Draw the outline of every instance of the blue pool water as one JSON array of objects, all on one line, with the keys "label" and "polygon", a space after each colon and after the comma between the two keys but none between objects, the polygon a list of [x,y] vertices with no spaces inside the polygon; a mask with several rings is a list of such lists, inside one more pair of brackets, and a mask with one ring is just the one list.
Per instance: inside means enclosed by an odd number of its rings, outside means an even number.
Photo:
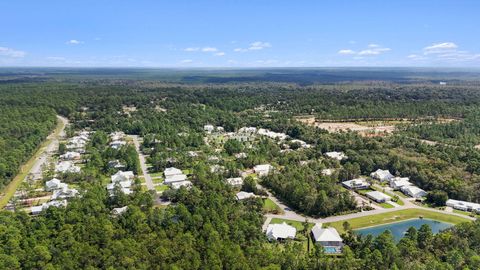
[{"label": "blue pool water", "polygon": [[414,227],[418,230],[422,225],[427,224],[429,225],[433,233],[435,234],[454,225],[452,224],[438,221],[429,219],[413,219],[389,224],[388,224],[371,227],[366,228],[362,229],[354,230],[357,234],[366,235],[370,234],[376,236],[382,233],[386,230],[390,230],[394,237],[395,241],[399,241],[410,227]]},{"label": "blue pool water", "polygon": [[336,250],[338,249],[334,247],[324,247],[324,250],[326,254],[331,254],[340,253],[340,250]]}]

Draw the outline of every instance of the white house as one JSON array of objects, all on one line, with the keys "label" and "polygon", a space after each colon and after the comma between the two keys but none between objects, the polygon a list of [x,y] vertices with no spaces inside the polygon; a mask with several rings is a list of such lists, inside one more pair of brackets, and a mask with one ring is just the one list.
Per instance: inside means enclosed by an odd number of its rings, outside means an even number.
[{"label": "white house", "polygon": [[172,175],[165,178],[164,183],[165,184],[170,184],[176,182],[180,182],[185,181],[187,180],[187,176],[184,174],[175,174],[177,175]]},{"label": "white house", "polygon": [[131,180],[130,181],[134,179],[134,175],[133,171],[118,171],[117,173],[111,176],[111,182],[113,183],[127,181]]},{"label": "white house", "polygon": [[281,224],[269,224],[266,231],[266,234],[269,240],[279,240],[294,239],[296,235],[296,228],[287,224],[284,222]]},{"label": "white house", "polygon": [[126,167],[126,165],[121,163],[119,160],[112,160],[108,162],[108,166],[109,168],[122,169]]},{"label": "white house", "polygon": [[260,164],[262,165],[257,165],[253,168],[255,173],[259,175],[257,176],[265,176],[269,174],[272,167],[270,164]]},{"label": "white house", "polygon": [[239,200],[243,200],[245,199],[257,197],[256,196],[254,193],[241,191],[236,194],[236,199]]},{"label": "white house", "polygon": [[73,162],[69,161],[62,161],[55,166],[55,171],[61,173],[79,173],[81,169],[80,168],[80,167],[74,165]]},{"label": "white house", "polygon": [[350,189],[367,189],[371,186],[370,185],[365,179],[361,178],[356,178],[358,179],[354,179],[342,182],[342,185],[347,188]]},{"label": "white house", "polygon": [[283,133],[274,132],[267,129],[264,129],[262,128],[258,130],[258,134],[264,136],[274,139],[284,140],[288,138],[288,135],[287,135]]},{"label": "white house", "polygon": [[375,179],[380,180],[378,181],[385,182],[390,181],[390,180],[395,177],[388,171],[390,170],[385,170],[377,169],[376,171],[371,173],[370,176]]},{"label": "white house", "polygon": [[113,132],[109,134],[109,136],[112,141],[116,141],[123,140],[124,136],[125,138],[125,133],[121,131],[115,131],[117,132]]},{"label": "white house", "polygon": [[370,191],[372,192],[367,192],[365,195],[369,198],[377,202],[378,203],[384,203],[391,200],[391,197],[381,192],[377,191]]},{"label": "white house", "polygon": [[323,169],[321,172],[321,174],[327,176],[331,176],[335,170],[336,169]]},{"label": "white house", "polygon": [[412,185],[408,186],[403,186],[401,189],[402,192],[407,195],[414,198],[418,198],[425,197],[427,194],[427,192],[420,188]]},{"label": "white house", "polygon": [[174,167],[169,167],[164,170],[164,174],[165,178],[169,177],[170,176],[176,175],[183,174],[183,172],[181,170]]},{"label": "white house", "polygon": [[238,132],[239,133],[255,133],[257,132],[257,128],[255,127],[243,127],[239,129]]},{"label": "white house", "polygon": [[247,156],[247,154],[243,152],[235,154],[235,157],[238,159],[246,158]]},{"label": "white house", "polygon": [[398,190],[405,186],[409,186],[413,184],[410,182],[408,177],[395,177],[390,180],[390,187],[394,189],[394,190]]},{"label": "white house", "polygon": [[110,147],[114,149],[120,149],[121,147],[126,145],[127,144],[126,141],[119,140],[115,140],[110,143]]},{"label": "white house", "polygon": [[43,205],[35,206],[31,207],[31,214],[33,215],[37,215],[39,214],[50,207],[66,207],[67,205],[67,201],[65,200],[60,200],[62,201],[57,200],[53,200],[48,202],[41,204]]},{"label": "white house", "polygon": [[213,132],[215,129],[216,128],[212,125],[208,124],[206,125],[204,125],[204,131],[208,132],[209,133]]},{"label": "white house", "polygon": [[343,240],[340,236],[336,229],[331,227],[326,228],[322,228],[322,224],[318,223],[312,228],[311,233],[313,238],[315,242],[321,245],[326,249],[326,253],[340,253],[343,246]]},{"label": "white house", "polygon": [[122,214],[128,210],[128,206],[123,206],[125,207],[115,208],[113,209],[112,212],[113,215],[117,216]]},{"label": "white house", "polygon": [[45,190],[48,191],[52,191],[56,189],[62,188],[63,185],[66,185],[59,180],[60,179],[54,178],[46,182],[45,185]]},{"label": "white house", "polygon": [[172,182],[170,185],[173,190],[178,189],[182,187],[184,187],[188,189],[189,188],[192,186],[192,182],[187,180],[184,181]]},{"label": "white house", "polygon": [[476,203],[469,202],[457,200],[449,199],[446,201],[446,205],[455,209],[461,210],[464,211],[471,211],[479,213],[480,211],[480,204]]},{"label": "white house", "polygon": [[77,189],[71,189],[67,186],[69,185],[64,184],[64,185],[61,189],[57,189],[53,191],[53,193],[51,197],[52,200],[60,199],[64,199],[74,197],[76,197],[79,193]]},{"label": "white house", "polygon": [[311,145],[306,143],[305,141],[297,139],[293,139],[289,141],[292,143],[297,143],[299,144],[301,148],[310,148],[311,146]]},{"label": "white house", "polygon": [[64,160],[77,160],[81,158],[81,154],[77,152],[69,151],[62,155],[60,155],[60,158]]},{"label": "white house", "polygon": [[228,184],[235,187],[241,187],[243,184],[243,179],[240,177],[236,177],[234,178],[230,178],[226,179],[227,184]]},{"label": "white house", "polygon": [[339,152],[334,151],[330,152],[326,152],[325,155],[326,156],[330,158],[339,160],[340,161],[348,158],[343,152]]}]

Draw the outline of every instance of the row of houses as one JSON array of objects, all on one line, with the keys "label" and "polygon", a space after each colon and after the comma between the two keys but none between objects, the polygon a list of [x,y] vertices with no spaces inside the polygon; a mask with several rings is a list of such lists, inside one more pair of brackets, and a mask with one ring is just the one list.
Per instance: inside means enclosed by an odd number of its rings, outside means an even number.
[{"label": "row of houses", "polygon": [[[311,237],[313,238],[314,242],[322,246],[323,246],[325,253],[334,254],[341,253],[343,245],[343,240],[335,228],[331,227],[323,228],[321,223],[317,223],[311,230]],[[283,241],[289,239],[295,239],[297,231],[295,227],[289,225],[284,222],[280,224],[269,224],[266,230],[266,235],[269,240]]]},{"label": "row of houses", "polygon": [[46,202],[41,205],[31,207],[30,210],[32,215],[37,215],[44,211],[50,207],[65,207],[67,204],[67,198],[77,197],[79,193],[77,189],[69,188],[68,184],[61,182],[57,177],[45,182],[45,190],[48,192],[53,192],[52,196],[50,197],[50,201]]},{"label": "row of houses", "polygon": [[173,189],[179,189],[180,187],[184,187],[189,188],[192,186],[192,182],[188,180],[187,179],[187,175],[184,174],[181,170],[174,167],[169,167],[164,170],[164,184],[168,185]]},{"label": "row of houses", "polygon": [[446,201],[446,205],[455,209],[463,211],[469,211],[477,213],[480,213],[480,204],[476,203],[468,202],[459,200],[449,199]]},{"label": "row of houses", "polygon": [[126,136],[124,132],[118,131],[117,132],[113,132],[109,134],[110,142],[109,146],[114,149],[120,149],[121,147],[126,145],[128,143],[124,140]]},{"label": "row of houses", "polygon": [[381,182],[385,182],[389,183],[390,187],[395,190],[401,190],[404,194],[414,198],[421,198],[426,196],[427,192],[411,183],[408,177],[396,177],[391,174],[388,170],[383,170],[379,169],[376,171],[371,173],[371,177],[380,181]]},{"label": "row of houses", "polygon": [[90,131],[80,131],[77,135],[67,140],[66,147],[70,152],[73,152],[84,153],[85,151],[86,144],[88,143],[90,136],[93,133]]},{"label": "row of houses", "polygon": [[133,181],[135,177],[133,171],[118,171],[117,173],[111,176],[111,183],[108,184],[106,188],[110,195],[111,197],[112,195],[113,197],[115,188],[118,187],[122,193],[128,195],[132,193],[131,186],[133,185]]}]

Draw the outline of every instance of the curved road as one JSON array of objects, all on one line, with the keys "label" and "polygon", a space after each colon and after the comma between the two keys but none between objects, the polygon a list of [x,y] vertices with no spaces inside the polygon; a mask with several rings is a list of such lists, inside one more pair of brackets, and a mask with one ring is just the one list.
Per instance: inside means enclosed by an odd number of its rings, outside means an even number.
[{"label": "curved road", "polygon": [[[403,206],[392,208],[380,208],[368,211],[359,212],[345,215],[333,216],[328,217],[324,218],[316,218],[299,214],[291,210],[288,206],[284,204],[271,194],[268,190],[264,189],[267,193],[269,198],[285,211],[285,213],[281,215],[277,214],[265,214],[266,219],[264,223],[263,228],[265,231],[272,218],[278,218],[283,219],[303,222],[308,218],[308,222],[321,223],[329,223],[346,220],[354,218],[374,215],[398,211],[408,209],[418,209],[450,215],[458,216],[464,218],[472,220],[476,220],[476,218],[457,213],[447,212],[441,210],[424,207],[417,205],[413,203],[407,198],[398,198],[404,202]],[[262,186],[258,185],[256,186],[262,189]]]}]

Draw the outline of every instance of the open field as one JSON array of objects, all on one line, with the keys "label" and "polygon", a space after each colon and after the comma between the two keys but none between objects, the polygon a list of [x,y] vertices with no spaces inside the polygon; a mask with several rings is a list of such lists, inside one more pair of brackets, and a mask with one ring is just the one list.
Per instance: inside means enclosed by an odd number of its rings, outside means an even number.
[{"label": "open field", "polygon": [[271,213],[273,212],[278,213],[282,212],[281,208],[276,204],[270,198],[266,198],[263,202],[263,210],[266,212]]},{"label": "open field", "polygon": [[19,172],[5,188],[2,192],[2,195],[0,199],[0,208],[5,207],[9,201],[13,196],[20,185],[30,172],[41,155],[43,155],[54,138],[58,137],[64,128],[65,127],[65,123],[59,119],[56,127],[54,130],[40,146],[33,156],[20,168]]},{"label": "open field", "polygon": [[344,232],[343,225],[344,222],[347,221],[352,229],[356,229],[401,221],[404,220],[422,217],[449,223],[456,224],[463,222],[469,222],[469,219],[457,216],[451,215],[420,209],[406,209],[397,211],[361,217],[329,223],[324,224],[327,226],[331,226],[335,228],[340,232]]}]

